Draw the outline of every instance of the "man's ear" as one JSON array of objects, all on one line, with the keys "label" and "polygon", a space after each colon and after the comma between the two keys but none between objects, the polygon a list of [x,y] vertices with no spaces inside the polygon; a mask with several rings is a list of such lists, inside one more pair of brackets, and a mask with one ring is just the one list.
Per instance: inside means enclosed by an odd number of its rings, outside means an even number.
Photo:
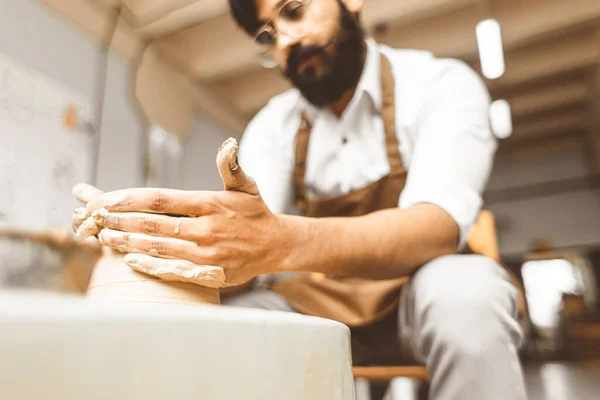
[{"label": "man's ear", "polygon": [[364,0],[343,0],[347,8],[352,14],[356,14],[361,10],[363,6]]}]

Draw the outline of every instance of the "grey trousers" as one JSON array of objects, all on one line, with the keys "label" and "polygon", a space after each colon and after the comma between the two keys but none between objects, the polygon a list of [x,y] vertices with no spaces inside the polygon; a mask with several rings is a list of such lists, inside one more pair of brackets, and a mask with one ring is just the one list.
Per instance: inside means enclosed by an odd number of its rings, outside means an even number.
[{"label": "grey trousers", "polygon": [[[490,258],[474,255],[452,255],[438,258],[420,268],[402,291],[397,318],[397,339],[402,356],[427,366],[430,377],[430,398],[437,400],[520,400],[527,399],[522,369],[518,355],[523,336],[518,319],[518,292],[512,284],[506,271]],[[250,292],[222,300],[225,306],[248,307],[295,312],[281,296],[267,290]]]}]

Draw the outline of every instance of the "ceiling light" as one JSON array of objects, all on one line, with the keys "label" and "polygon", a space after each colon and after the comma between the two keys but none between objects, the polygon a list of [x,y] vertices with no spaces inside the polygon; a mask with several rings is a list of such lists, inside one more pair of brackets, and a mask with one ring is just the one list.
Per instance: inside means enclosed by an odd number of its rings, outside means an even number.
[{"label": "ceiling light", "polygon": [[500,77],[504,74],[505,70],[504,53],[502,41],[500,25],[495,19],[487,19],[480,22],[476,28],[476,33],[479,53],[483,75],[489,79],[496,79]]},{"label": "ceiling light", "polygon": [[505,100],[497,100],[492,103],[489,110],[490,114],[490,121],[492,130],[497,138],[503,139],[508,138],[512,133],[512,120],[510,104]]}]

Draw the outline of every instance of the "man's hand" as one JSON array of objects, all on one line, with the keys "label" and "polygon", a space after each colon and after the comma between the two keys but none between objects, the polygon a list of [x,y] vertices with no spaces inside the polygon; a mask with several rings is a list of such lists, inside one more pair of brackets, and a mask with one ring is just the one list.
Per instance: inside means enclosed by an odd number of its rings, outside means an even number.
[{"label": "man's hand", "polygon": [[[99,228],[95,223],[92,217],[92,213],[86,206],[75,209],[73,216],[72,226],[76,239],[84,241],[89,244],[99,244],[98,240],[96,236],[99,232]],[[86,205],[95,198],[98,198],[103,195],[102,191],[88,184],[78,184],[73,189],[73,195],[80,201]]]},{"label": "man's hand", "polygon": [[241,284],[261,274],[274,272],[281,262],[286,251],[286,236],[282,231],[284,227],[280,219],[270,211],[262,199],[254,181],[248,177],[237,163],[237,143],[231,139],[223,144],[217,156],[217,163],[225,190],[221,192],[193,191],[142,188],[117,191],[94,197],[87,204],[85,215],[94,214],[93,221],[102,228],[98,236],[102,244],[126,253],[125,262],[132,268],[167,280],[192,282],[215,287]]}]

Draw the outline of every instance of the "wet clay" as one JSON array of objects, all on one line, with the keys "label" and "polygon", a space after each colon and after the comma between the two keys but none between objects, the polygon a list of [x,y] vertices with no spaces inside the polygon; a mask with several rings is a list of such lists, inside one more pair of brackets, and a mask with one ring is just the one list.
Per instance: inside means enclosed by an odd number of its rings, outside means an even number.
[{"label": "wet clay", "polygon": [[[159,255],[158,249],[149,249],[149,255],[137,254],[129,254],[125,257],[124,251],[139,253],[135,249],[123,248],[121,253],[105,248],[105,254],[96,266],[87,294],[94,299],[105,299],[113,301],[175,303],[180,304],[219,303],[219,293],[217,288],[227,286],[225,272],[221,267],[197,265],[185,260],[170,260],[154,257]],[[238,142],[233,138],[228,138],[217,151],[216,161],[225,189],[235,188],[248,181],[237,163]],[[102,221],[106,214],[106,210],[100,209],[82,223],[77,233],[80,238],[91,237],[100,234],[100,241],[111,239],[106,234],[100,233]],[[127,198],[115,198],[111,205],[128,208]],[[155,238],[157,242],[162,241],[182,242],[176,238]],[[180,235],[181,218],[174,229],[174,235]],[[77,214],[76,219],[83,219],[83,214]]]},{"label": "wet clay", "polygon": [[[135,264],[125,262],[126,253],[117,251],[104,247],[102,256],[95,266],[87,291],[87,296],[95,301],[180,304],[192,305],[197,304],[220,304],[220,297],[217,289],[224,280],[224,276],[219,276],[219,271],[207,269],[201,271],[190,269],[192,275],[208,282],[206,286],[185,282],[177,282],[169,281],[169,275],[160,273],[151,275],[144,273],[144,269]],[[97,240],[95,236],[101,229],[98,223],[107,212],[101,209],[85,220],[78,231],[78,236],[87,240]],[[167,238],[156,238],[160,241],[171,240]]]},{"label": "wet clay", "polygon": [[105,247],[103,256],[96,265],[87,292],[88,297],[95,300],[116,302],[155,303],[186,304],[220,304],[220,299],[218,290],[214,288],[204,287],[195,284],[182,282],[171,282],[134,270],[124,262],[125,255]]}]

